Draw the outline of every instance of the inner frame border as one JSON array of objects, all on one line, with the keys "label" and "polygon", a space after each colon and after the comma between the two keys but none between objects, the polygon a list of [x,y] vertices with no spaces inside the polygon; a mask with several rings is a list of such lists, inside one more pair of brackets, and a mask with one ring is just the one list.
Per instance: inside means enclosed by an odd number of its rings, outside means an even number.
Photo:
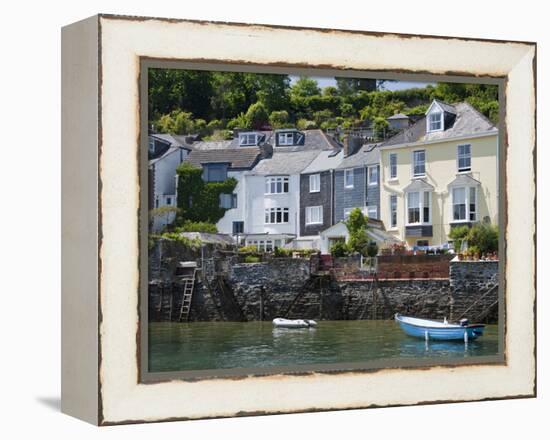
[{"label": "inner frame border", "polygon": [[[180,380],[190,382],[215,379],[229,379],[234,380],[275,375],[300,376],[318,374],[372,373],[385,369],[415,369],[424,370],[437,367],[451,367],[474,365],[506,365],[506,317],[505,272],[507,252],[505,237],[508,225],[507,217],[506,170],[507,157],[506,94],[507,76],[476,76],[464,74],[440,74],[417,73],[410,71],[379,71],[327,68],[323,66],[303,66],[289,63],[257,64],[244,61],[235,61],[196,59],[165,59],[140,56],[139,61],[138,89],[139,93],[138,177],[140,194],[138,214],[139,260],[138,316],[139,326],[136,334],[137,348],[138,383],[148,384]],[[147,146],[148,142],[148,70],[153,68],[192,70],[305,75],[359,78],[394,79],[405,81],[448,82],[478,84],[493,84],[499,87],[498,161],[499,217],[499,259],[498,354],[464,359],[445,359],[435,362],[431,359],[381,359],[362,362],[321,364],[308,364],[289,366],[175,371],[153,373],[148,370],[149,337],[148,332],[148,182],[147,176],[148,166]]]}]

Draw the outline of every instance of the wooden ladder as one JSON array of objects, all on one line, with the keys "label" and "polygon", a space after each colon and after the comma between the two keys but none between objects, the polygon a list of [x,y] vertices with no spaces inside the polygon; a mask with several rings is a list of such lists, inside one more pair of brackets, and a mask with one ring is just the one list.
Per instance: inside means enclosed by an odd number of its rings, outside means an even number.
[{"label": "wooden ladder", "polygon": [[181,278],[184,283],[183,295],[181,304],[179,322],[188,321],[190,312],[195,279],[196,273],[196,269],[194,269],[192,277]]}]

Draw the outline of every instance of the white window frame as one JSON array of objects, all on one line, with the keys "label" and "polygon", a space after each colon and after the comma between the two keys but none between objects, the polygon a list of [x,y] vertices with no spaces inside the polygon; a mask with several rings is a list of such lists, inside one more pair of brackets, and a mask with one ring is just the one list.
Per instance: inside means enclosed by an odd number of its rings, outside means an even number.
[{"label": "white window frame", "polygon": [[[397,214],[397,210],[398,198],[396,194],[391,194],[389,197],[390,217],[390,228],[396,228],[397,226],[397,221],[398,217]],[[395,223],[394,220],[394,213],[395,215]],[[393,200],[395,200],[395,204],[394,205]]]},{"label": "white window frame", "polygon": [[320,174],[313,174],[309,175],[309,192],[311,193],[320,192]]},{"label": "white window frame", "polygon": [[[371,206],[366,206],[366,210],[365,211],[368,218],[378,219],[378,207],[375,205],[369,205]],[[370,216],[369,214],[369,210],[374,210],[374,216]]]},{"label": "white window frame", "polygon": [[[289,193],[289,188],[290,184],[289,180],[289,176],[266,176],[265,181],[264,194],[268,195],[285,194]],[[281,191],[278,191],[277,189],[279,182],[281,187]],[[273,185],[276,191],[272,191],[272,187]],[[286,191],[284,190],[286,185]]]},{"label": "white window frame", "polygon": [[[457,145],[457,160],[456,158],[457,165],[457,169],[458,173],[463,173],[470,172],[471,170],[472,152],[472,148],[471,144],[459,144],[461,145]],[[466,159],[466,157],[469,161],[469,166],[467,167],[460,167],[460,159]],[[461,156],[460,151],[461,147],[469,147],[469,153],[467,156],[463,154]]]},{"label": "white window frame", "polygon": [[[289,208],[285,207],[286,208],[280,207],[272,207],[270,208],[265,208],[264,219],[264,224],[288,224],[290,221],[290,213]],[[277,221],[278,212],[281,214],[281,221]],[[284,221],[285,213],[287,217],[287,221]]]},{"label": "white window frame", "polygon": [[[397,153],[390,153],[389,156],[389,180],[396,180],[397,178]],[[392,163],[392,159],[395,159],[395,163],[393,165]]]},{"label": "white window frame", "polygon": [[[374,166],[368,166],[367,169],[367,180],[368,186],[377,186],[378,184],[378,166],[376,165]],[[375,179],[373,183],[371,179],[374,174]]]},{"label": "white window frame", "polygon": [[308,225],[323,224],[323,206],[309,206],[311,207],[306,207],[305,218],[305,224]]},{"label": "white window frame", "polygon": [[[443,131],[444,125],[444,112],[441,110],[437,110],[439,111],[434,111],[428,114],[427,121],[427,133],[432,132]],[[439,124],[439,128],[432,128],[432,124],[436,124],[438,123]],[[439,116],[439,121],[431,118],[435,116]]]},{"label": "white window frame", "polygon": [[294,133],[290,133],[286,132],[288,133],[278,133],[277,138],[277,144],[280,146],[293,146],[294,144]]},{"label": "white window frame", "polygon": [[[456,186],[451,188],[451,197],[450,204],[451,210],[450,219],[451,219],[450,223],[456,224],[461,223],[474,223],[478,221],[479,209],[478,199],[479,197],[479,190],[478,186],[472,185],[468,186]],[[465,192],[465,219],[455,219],[454,216],[454,205],[455,207],[454,190],[462,188]],[[471,208],[471,192],[472,188],[475,192],[474,197],[474,207],[475,209],[472,213]],[[474,214],[472,219],[471,214]]]},{"label": "white window frame", "polygon": [[[432,223],[433,212],[432,209],[432,201],[433,195],[432,191],[412,191],[406,193],[405,203],[406,203],[405,215],[406,215],[406,226],[419,225],[431,225]],[[409,194],[418,194],[419,202],[419,222],[409,223]],[[425,198],[425,193],[429,193],[428,200],[428,206],[429,210],[428,215],[428,221],[424,221],[424,213],[425,203],[424,196]]]},{"label": "white window frame", "polygon": [[[258,142],[258,134],[256,133],[244,132],[243,133],[239,133],[239,146],[256,146]],[[253,136],[254,141],[251,144],[250,138],[251,140]]]},{"label": "white window frame", "polygon": [[[348,169],[345,169],[344,172],[344,186],[347,190],[348,189],[354,188],[354,169],[352,168]],[[348,185],[348,176],[351,176],[351,184]]]},{"label": "white window frame", "polygon": [[[413,150],[412,153],[412,174],[413,178],[425,177],[426,175],[426,150],[424,149],[420,149],[418,150]],[[416,155],[415,153],[419,153],[421,152],[425,153],[424,154],[424,159],[423,163],[424,171],[423,173],[418,173],[418,175],[415,171],[416,169],[416,165],[415,161]]]}]

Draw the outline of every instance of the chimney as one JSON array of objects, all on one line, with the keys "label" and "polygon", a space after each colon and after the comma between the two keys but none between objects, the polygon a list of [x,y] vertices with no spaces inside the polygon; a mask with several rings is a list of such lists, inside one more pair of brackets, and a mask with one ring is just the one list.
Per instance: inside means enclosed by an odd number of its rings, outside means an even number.
[{"label": "chimney", "polygon": [[267,159],[272,157],[273,153],[273,146],[269,143],[264,142],[259,146],[261,153],[261,159]]},{"label": "chimney", "polygon": [[354,154],[361,148],[362,144],[362,137],[354,136],[350,134],[345,134],[343,141],[343,145],[344,157],[350,156]]}]

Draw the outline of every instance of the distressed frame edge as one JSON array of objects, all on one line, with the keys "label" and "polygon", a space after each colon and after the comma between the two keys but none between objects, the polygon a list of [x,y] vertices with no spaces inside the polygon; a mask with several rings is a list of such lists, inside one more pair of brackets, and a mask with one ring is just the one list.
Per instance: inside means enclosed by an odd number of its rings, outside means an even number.
[{"label": "distressed frame edge", "polygon": [[[99,261],[99,215],[98,206],[100,202],[98,181],[99,173],[100,108],[99,104],[100,44],[99,26],[100,18],[96,15],[62,28],[61,37],[62,55],[61,59],[62,81],[61,149],[62,169],[62,271],[61,388],[61,412],[95,425],[100,424],[101,400],[99,389],[100,348],[99,337],[99,297],[100,279],[97,265]],[[81,153],[84,149],[88,154],[88,160],[82,160]],[[86,87],[81,87],[83,78],[86,82]],[[88,283],[82,283],[82,276]],[[80,136],[84,132],[90,136]]]},{"label": "distressed frame edge", "polygon": [[[534,313],[535,323],[534,340],[535,344],[534,349],[534,357],[535,365],[533,394],[527,394],[523,395],[476,399],[445,401],[433,401],[399,405],[371,405],[363,407],[357,407],[356,409],[362,408],[417,405],[457,402],[484,401],[485,400],[498,400],[514,398],[523,398],[536,397],[536,251],[535,253],[535,282],[533,291],[534,295]],[[219,415],[221,416],[208,417],[168,418],[160,420],[131,420],[110,422],[104,420],[102,416],[100,418],[100,425],[106,425],[132,423],[155,422],[178,420],[190,420],[198,418],[202,419],[209,418],[224,418],[229,416]],[[299,412],[324,411],[338,410],[342,408],[326,409],[315,409],[311,409],[292,411],[273,412],[245,413],[240,413],[233,416],[276,414],[283,414]],[[534,140],[534,144],[532,149],[533,161],[536,165],[536,123],[535,121]],[[534,106],[536,115],[536,67],[533,70],[534,80],[535,99]],[[536,239],[536,218],[533,226],[534,230],[533,238]],[[111,18],[121,18],[121,16],[116,16],[102,15],[102,17]],[[536,187],[535,185],[534,196],[535,208],[536,210]],[[536,51],[532,61],[536,66]],[[534,179],[536,184],[536,167],[534,170]],[[536,43],[522,43],[525,44],[534,45],[536,50]],[[500,43],[505,43],[505,41],[499,40],[495,40]],[[320,29],[324,32],[329,31],[328,29]],[[428,36],[423,36],[419,35],[418,37],[422,37],[431,38]],[[316,30],[313,28],[305,28],[303,29]],[[209,24],[214,22],[202,22]],[[494,41],[492,40],[480,40],[483,41]],[[180,20],[184,22],[190,20]],[[468,38],[466,40],[476,40]],[[446,38],[444,37],[434,37],[437,38]],[[165,21],[171,21],[166,18]],[[300,28],[291,28],[295,30]],[[448,39],[456,39],[452,37]]]}]

